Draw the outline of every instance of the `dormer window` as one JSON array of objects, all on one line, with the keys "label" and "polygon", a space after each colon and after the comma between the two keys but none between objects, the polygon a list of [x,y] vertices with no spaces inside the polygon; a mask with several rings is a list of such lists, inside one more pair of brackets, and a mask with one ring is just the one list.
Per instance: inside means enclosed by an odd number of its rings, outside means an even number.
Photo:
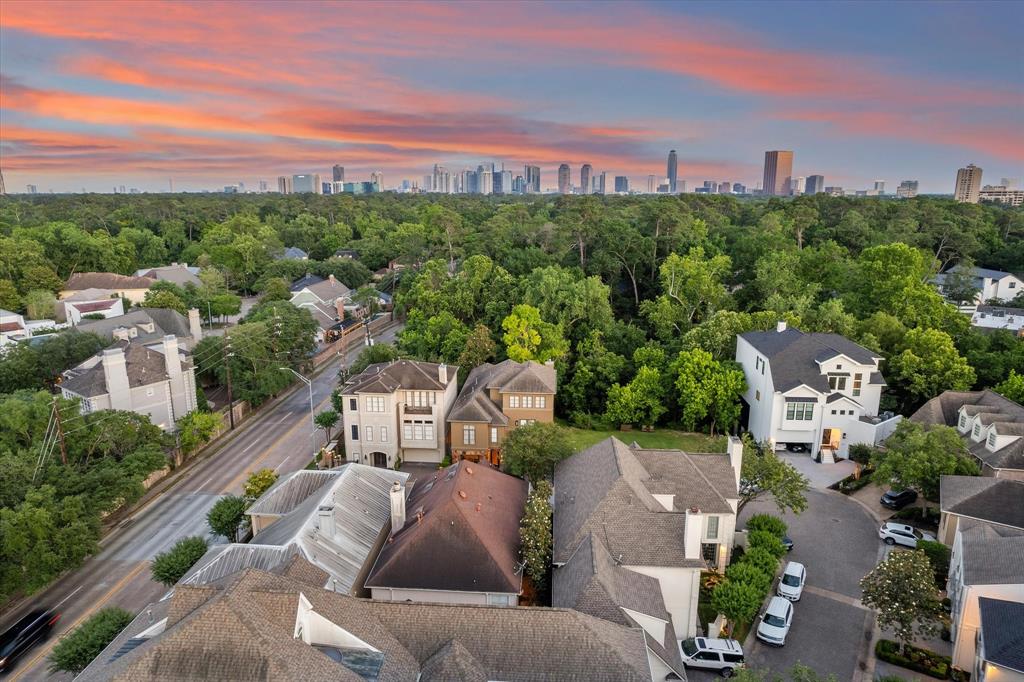
[{"label": "dormer window", "polygon": [[981,426],[980,423],[974,425],[973,432],[972,432],[974,437],[976,438],[980,437]]},{"label": "dormer window", "polygon": [[964,429],[966,429],[967,425],[967,418],[966,414],[961,414],[959,418],[959,428]]},{"label": "dormer window", "polygon": [[996,444],[997,434],[993,430],[989,435],[987,439],[987,444],[990,448],[994,448]]}]

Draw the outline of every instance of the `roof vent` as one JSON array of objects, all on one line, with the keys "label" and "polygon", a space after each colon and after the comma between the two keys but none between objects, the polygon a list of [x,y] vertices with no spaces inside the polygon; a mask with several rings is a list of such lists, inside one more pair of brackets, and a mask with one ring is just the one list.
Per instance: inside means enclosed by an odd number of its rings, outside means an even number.
[{"label": "roof vent", "polygon": [[477,502],[475,506],[475,510],[478,512],[480,512],[482,507],[481,503]]},{"label": "roof vent", "polygon": [[689,510],[691,514],[692,513],[695,514],[700,513],[700,509],[696,506],[692,506]]},{"label": "roof vent", "polygon": [[468,466],[466,468],[466,472],[468,475],[472,475],[474,473],[472,467]]},{"label": "roof vent", "polygon": [[459,489],[458,494],[461,499],[467,499],[467,495],[464,490],[460,490]]}]

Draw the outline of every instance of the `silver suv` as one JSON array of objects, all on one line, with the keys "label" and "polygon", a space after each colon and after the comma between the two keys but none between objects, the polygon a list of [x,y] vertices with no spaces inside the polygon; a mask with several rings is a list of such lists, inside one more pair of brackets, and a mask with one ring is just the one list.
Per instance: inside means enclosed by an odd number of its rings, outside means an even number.
[{"label": "silver suv", "polygon": [[706,669],[716,671],[723,677],[731,677],[734,671],[744,666],[744,657],[741,645],[737,640],[696,637],[680,641],[679,645],[684,665],[688,668]]}]

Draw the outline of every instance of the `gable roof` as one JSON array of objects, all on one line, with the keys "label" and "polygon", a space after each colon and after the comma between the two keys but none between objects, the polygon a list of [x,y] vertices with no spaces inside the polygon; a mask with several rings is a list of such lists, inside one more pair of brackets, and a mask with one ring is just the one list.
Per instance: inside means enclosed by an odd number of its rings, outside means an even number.
[{"label": "gable roof", "polygon": [[[1024,434],[1024,407],[989,388],[981,391],[963,392],[947,391],[928,401],[911,416],[910,420],[925,424],[944,424],[948,426],[957,426],[959,413],[962,408],[971,417],[981,415],[983,421],[989,424],[995,423],[997,432],[1003,435]],[[984,441],[975,443],[966,436],[969,451],[986,465],[998,469],[1024,469],[1024,438],[1019,438],[995,451],[988,450]]]},{"label": "gable roof", "polygon": [[962,536],[963,583],[967,585],[988,584],[1024,584],[1024,531],[995,525],[981,521],[962,520],[957,530]]},{"label": "gable roof", "polygon": [[396,360],[386,363],[377,363],[370,365],[362,372],[346,381],[342,390],[342,395],[353,395],[357,393],[392,393],[398,390],[420,390],[443,391],[453,382],[457,380],[458,366],[447,366],[447,382],[441,383],[439,369],[442,364],[408,360]]},{"label": "gable roof", "polygon": [[520,363],[508,360],[498,364],[484,363],[474,368],[470,373],[448,416],[447,422],[482,422],[497,426],[507,426],[508,417],[502,412],[500,404],[496,404],[489,396],[489,390],[495,389],[502,393],[512,392],[516,393],[555,394],[557,390],[557,375],[554,367],[531,361]]},{"label": "gable roof", "polygon": [[278,258],[282,260],[287,259],[293,259],[304,260],[308,258],[307,252],[297,247],[291,246],[286,248]]},{"label": "gable roof", "polygon": [[149,289],[157,280],[151,277],[129,276],[105,272],[72,273],[63,289],[71,291],[90,289],[118,290],[137,289]]},{"label": "gable roof", "polygon": [[[787,328],[781,332],[776,330],[746,332],[739,336],[768,358],[773,382],[775,389],[784,392],[802,384],[822,393],[831,393],[826,375],[822,374],[820,364],[842,354],[858,364],[873,365],[882,358],[876,353],[837,334],[829,333],[805,333],[793,328]],[[880,373],[877,382],[872,374],[872,383],[882,382]]]},{"label": "gable roof", "polygon": [[[191,338],[191,331],[187,318],[174,310],[158,308],[134,308],[121,315],[100,320],[82,320],[76,327],[79,331],[93,333],[109,341],[114,340],[114,331],[121,328],[136,328],[137,334],[133,341],[139,345],[159,341],[166,335],[173,334],[180,339]],[[148,331],[143,327],[153,325],[153,332]]]},{"label": "gable roof", "polygon": [[[521,680],[527,682],[554,680],[591,680],[595,682],[633,682],[651,680],[643,632],[637,628],[627,628],[567,609],[490,607],[379,602],[358,599],[309,586],[287,576],[248,569],[231,578],[206,587],[178,586],[166,606],[167,620],[163,630],[111,661],[111,654],[149,626],[142,615],[120,634],[78,679],[83,680],[179,680],[184,679],[341,681],[372,679],[382,680]],[[300,605],[374,649],[309,646],[294,634]]]},{"label": "gable roof", "polygon": [[[406,506],[406,523],[383,547],[365,583],[366,587],[384,587],[520,594],[523,574],[518,569],[520,541],[519,527],[527,497],[527,482],[484,465],[463,460],[435,473],[433,478],[419,479],[408,498]],[[459,557],[458,563],[449,563],[450,557]]]},{"label": "gable roof", "polygon": [[[329,575],[331,590],[346,592],[361,588],[356,583],[381,535],[390,522],[390,489],[394,482],[404,483],[410,474],[349,462],[340,468],[327,471],[299,470],[279,480],[246,512],[251,515],[280,516],[271,525],[255,535],[251,544],[284,547],[293,544],[306,559]],[[322,512],[328,513],[333,520],[333,530],[323,525]]]},{"label": "gable roof", "polygon": [[324,281],[325,279],[307,272],[304,276],[291,283],[290,290],[291,292],[296,293],[306,288]]},{"label": "gable roof", "polygon": [[985,278],[1000,279],[1012,275],[1012,273],[992,269],[976,267],[967,268],[961,264],[957,264],[950,268],[947,272],[961,272],[965,271],[971,276],[978,278]]},{"label": "gable roof", "polygon": [[343,283],[332,276],[328,278],[308,285],[304,288],[312,293],[322,301],[329,303],[333,303],[339,298],[347,297],[351,294],[351,290]]},{"label": "gable roof", "polygon": [[940,479],[940,495],[942,511],[1024,530],[1024,482],[990,477],[954,476],[943,475]]},{"label": "gable roof", "polygon": [[1024,673],[1024,603],[995,599],[987,597],[979,597],[979,605],[981,633],[984,644],[985,660],[990,663]]},{"label": "gable roof", "polygon": [[198,287],[202,283],[198,276],[199,268],[195,267],[188,267],[187,265],[175,263],[170,265],[140,270],[136,274],[136,276],[151,278],[161,281],[167,281],[182,286],[186,284],[192,284]]},{"label": "gable roof", "polygon": [[[596,533],[616,561],[626,565],[671,566],[701,568],[705,564],[699,557],[687,558],[684,546],[686,508],[697,507],[707,513],[732,514],[728,499],[737,497],[735,477],[727,455],[689,455],[680,451],[631,449],[613,436],[560,462],[555,470],[554,557],[555,564],[566,563],[586,534]],[[655,494],[674,495],[673,511],[666,510],[655,498]]]},{"label": "gable roof", "polygon": [[[122,341],[106,350],[121,350],[124,354],[129,386],[133,388],[149,385],[168,380],[164,353],[136,343],[131,343]],[[61,387],[79,396],[90,397],[107,394],[108,390],[102,364],[102,356],[106,352],[102,351],[73,368],[65,371]],[[191,368],[191,360],[179,353],[183,368]]]}]

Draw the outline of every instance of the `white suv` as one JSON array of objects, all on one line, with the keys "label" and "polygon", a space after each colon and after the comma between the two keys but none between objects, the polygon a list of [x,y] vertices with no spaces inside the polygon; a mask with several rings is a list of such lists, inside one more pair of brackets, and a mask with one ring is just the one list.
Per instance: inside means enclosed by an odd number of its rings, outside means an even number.
[{"label": "white suv", "polygon": [[772,598],[762,616],[756,632],[757,638],[769,644],[777,646],[783,646],[792,622],[793,614],[793,606],[790,601],[782,597],[777,596]]},{"label": "white suv", "polygon": [[744,664],[744,656],[740,643],[731,639],[718,639],[697,637],[679,641],[680,651],[684,665],[688,668],[708,669],[719,672],[722,677],[731,677],[736,669],[741,668]]},{"label": "white suv", "polygon": [[803,564],[791,560],[787,564],[777,587],[777,594],[791,601],[799,601],[802,595],[802,591],[806,580],[806,570]]},{"label": "white suv", "polygon": [[903,545],[915,549],[919,540],[932,541],[936,540],[935,536],[929,533],[921,531],[911,526],[904,524],[892,522],[884,522],[879,530],[879,536],[886,544],[891,546],[897,544]]}]

